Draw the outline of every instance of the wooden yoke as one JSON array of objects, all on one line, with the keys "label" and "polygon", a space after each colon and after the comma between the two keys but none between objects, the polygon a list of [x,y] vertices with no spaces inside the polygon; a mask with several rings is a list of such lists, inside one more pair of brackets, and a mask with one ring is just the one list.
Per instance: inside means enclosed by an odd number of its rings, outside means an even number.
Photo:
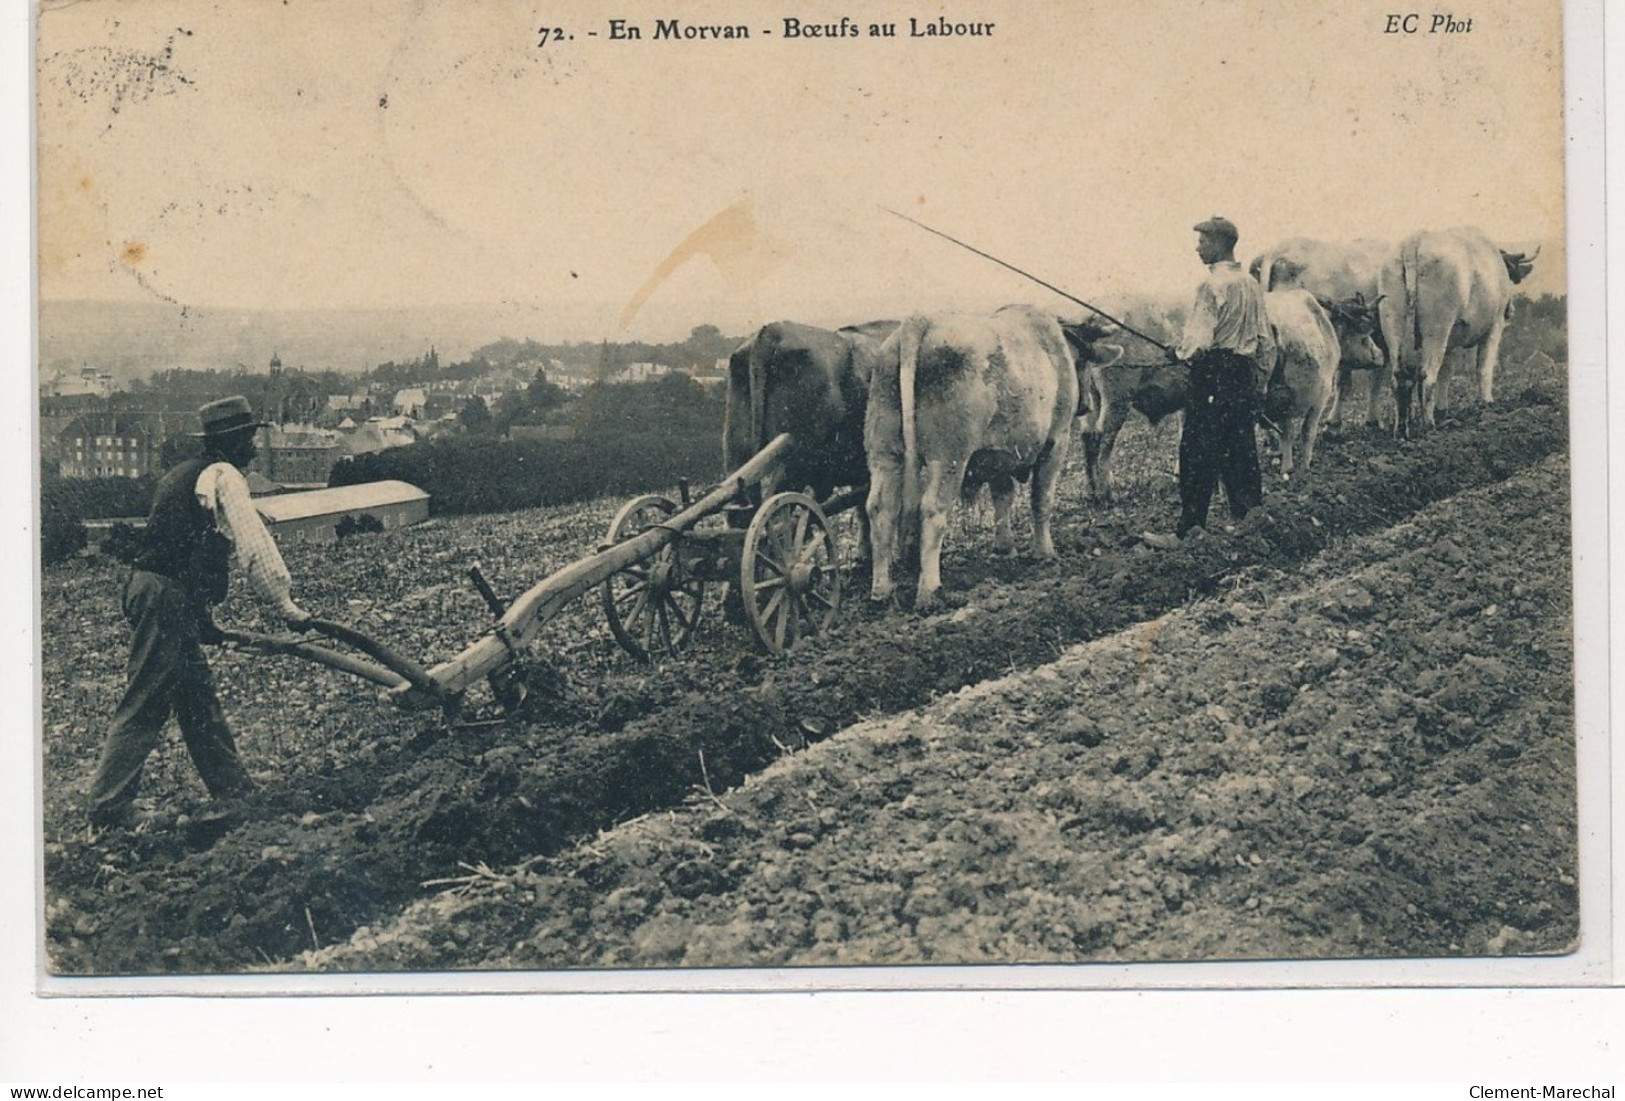
[{"label": "wooden yoke", "polygon": [[[455,657],[427,671],[440,693],[461,693],[475,682],[511,660],[509,648],[500,636],[504,631],[515,648],[530,644],[546,623],[577,597],[598,587],[615,573],[652,556],[703,518],[719,512],[748,486],[761,481],[791,446],[791,435],[781,434],[709,493],[660,525],[556,571],[514,601],[491,630]],[[422,694],[409,692],[410,684],[395,689],[395,701],[406,708],[421,704]]]}]

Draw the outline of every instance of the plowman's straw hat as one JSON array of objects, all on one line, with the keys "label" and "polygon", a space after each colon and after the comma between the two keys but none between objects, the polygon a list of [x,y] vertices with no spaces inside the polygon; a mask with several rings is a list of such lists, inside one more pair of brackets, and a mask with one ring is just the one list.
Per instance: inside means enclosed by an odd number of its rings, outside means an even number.
[{"label": "plowman's straw hat", "polygon": [[205,404],[199,410],[202,432],[191,433],[193,437],[215,438],[267,426],[269,422],[257,420],[246,397],[239,395],[234,395]]}]

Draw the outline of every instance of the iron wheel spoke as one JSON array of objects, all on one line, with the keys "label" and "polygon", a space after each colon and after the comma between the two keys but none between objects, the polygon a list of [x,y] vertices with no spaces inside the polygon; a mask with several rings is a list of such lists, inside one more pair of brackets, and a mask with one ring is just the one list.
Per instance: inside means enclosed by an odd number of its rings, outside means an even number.
[{"label": "iron wheel spoke", "polygon": [[772,595],[761,608],[760,617],[765,624],[771,621],[775,613],[783,604],[788,594],[788,590],[781,588]]},{"label": "iron wheel spoke", "polygon": [[650,615],[643,620],[643,627],[639,637],[639,645],[645,658],[650,658],[654,657],[653,638],[654,617]]},{"label": "iron wheel spoke", "polygon": [[803,508],[797,510],[792,546],[799,549],[805,545],[808,525],[812,518],[811,512]]},{"label": "iron wheel spoke", "polygon": [[679,637],[684,636],[693,629],[697,620],[697,606],[695,610],[695,616],[691,617],[686,612],[680,602],[673,600],[670,605],[672,613],[676,618],[679,629]]}]

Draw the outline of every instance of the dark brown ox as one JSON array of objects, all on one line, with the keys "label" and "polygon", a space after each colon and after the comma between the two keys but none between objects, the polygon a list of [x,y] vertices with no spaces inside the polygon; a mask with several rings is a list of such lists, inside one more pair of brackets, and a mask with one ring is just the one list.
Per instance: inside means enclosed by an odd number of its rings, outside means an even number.
[{"label": "dark brown ox", "polygon": [[909,318],[887,343],[897,351],[896,360],[887,355],[872,379],[864,436],[871,482],[867,504],[874,544],[872,598],[890,600],[895,590],[892,571],[901,543],[913,529],[919,532],[919,570],[915,608],[930,609],[940,586],[940,556],[949,515],[969,476],[988,483],[993,493],[998,547],[1011,547],[1010,513],[1015,481],[1031,481],[1034,554],[1044,559],[1055,556],[1049,521],[1057,477],[1065,459],[1078,406],[1077,360],[1057,318],[1027,306],[1010,306],[988,315],[951,314]]},{"label": "dark brown ox", "polygon": [[1466,227],[1436,232],[1426,231],[1408,237],[1381,273],[1380,286],[1383,297],[1379,310],[1383,334],[1394,360],[1397,431],[1405,436],[1415,424],[1430,428],[1444,396],[1447,364],[1461,369],[1476,360],[1482,402],[1492,403],[1494,376],[1505,327],[1511,315],[1513,287],[1530,274],[1536,254],[1503,252],[1479,230]]},{"label": "dark brown ox", "polygon": [[1081,391],[1079,416],[1085,455],[1088,490],[1091,502],[1110,503],[1113,498],[1110,464],[1116,440],[1132,409],[1137,409],[1155,424],[1168,414],[1182,410],[1186,404],[1188,373],[1184,368],[1171,365],[1126,365],[1118,363],[1102,363],[1080,370]]},{"label": "dark brown ox", "polygon": [[[864,485],[869,476],[862,439],[869,381],[884,340],[898,327],[896,321],[877,321],[833,331],[783,320],[764,326],[731,355],[724,427],[724,469],[736,470],[781,433],[790,432],[795,444],[783,463],[757,489],[756,504],[780,489],[809,489],[818,500],[826,500],[837,487]],[[867,523],[864,519],[860,556],[868,556]]]}]

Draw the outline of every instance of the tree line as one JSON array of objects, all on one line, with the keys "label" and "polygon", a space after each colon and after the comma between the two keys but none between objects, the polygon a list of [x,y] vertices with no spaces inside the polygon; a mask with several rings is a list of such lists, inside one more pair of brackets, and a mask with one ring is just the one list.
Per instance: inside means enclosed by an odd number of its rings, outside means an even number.
[{"label": "tree line", "polygon": [[479,513],[575,502],[609,494],[638,492],[672,486],[680,476],[701,483],[722,476],[721,433],[725,395],[722,387],[706,387],[683,375],[670,375],[646,382],[615,385],[593,384],[576,403],[569,418],[570,438],[511,440],[483,433],[441,438],[361,456],[338,464],[329,483],[336,486],[391,479],[409,482],[430,494],[430,510],[437,514]]},{"label": "tree line", "polygon": [[157,479],[154,475],[137,479],[113,477],[81,478],[63,478],[53,470],[42,470],[40,489],[40,536],[42,565],[52,565],[86,548],[88,537],[85,521],[91,519],[146,516]]},{"label": "tree line", "polygon": [[[568,503],[606,495],[641,492],[671,486],[680,475],[701,484],[723,476],[720,441],[726,388],[703,386],[680,373],[630,385],[594,383],[572,403],[541,373],[529,387],[506,395],[493,410],[480,401],[467,403],[459,414],[463,433],[358,457],[336,465],[330,485],[346,485],[386,479],[406,480],[431,494],[431,510],[438,514],[475,513]],[[45,469],[40,488],[42,561],[50,565],[84,548],[86,519],[145,516],[156,478],[64,479]],[[1520,367],[1536,352],[1545,353],[1561,368],[1567,361],[1566,299],[1545,294],[1539,298],[1517,297],[1501,351],[1502,380],[1497,389],[1512,395],[1522,383]],[[228,372],[172,372],[155,380],[196,382],[198,404],[227,392],[240,377]],[[568,428],[570,438],[500,439],[512,426],[542,424]],[[550,349],[532,342],[499,341],[487,348],[495,356],[533,358]],[[706,351],[738,344],[701,325],[690,340],[713,341]],[[183,457],[182,438],[164,449],[165,465]]]}]

